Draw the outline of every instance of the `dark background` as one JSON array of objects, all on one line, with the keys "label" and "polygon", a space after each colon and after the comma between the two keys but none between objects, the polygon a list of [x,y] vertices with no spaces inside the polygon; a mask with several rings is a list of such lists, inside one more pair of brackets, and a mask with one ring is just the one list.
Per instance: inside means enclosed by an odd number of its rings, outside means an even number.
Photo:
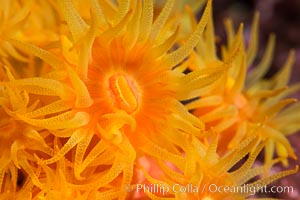
[{"label": "dark background", "polygon": [[[224,25],[224,19],[229,17],[233,20],[236,30],[240,22],[244,22],[246,41],[250,34],[250,33],[253,16],[256,10],[260,12],[259,37],[259,46],[258,59],[261,57],[265,49],[269,34],[272,32],[276,34],[276,41],[275,52],[272,66],[266,76],[266,78],[271,76],[283,66],[290,50],[295,48],[296,52],[296,58],[291,79],[290,84],[295,83],[300,81],[300,0],[221,0],[214,0],[213,2],[215,30],[217,34],[221,39],[220,43],[226,43]],[[300,173],[298,173],[282,179],[273,183],[272,185],[283,186],[293,186],[294,190],[293,193],[273,194],[272,195],[268,194],[269,197],[274,197],[288,199],[300,199]],[[300,158],[300,133],[288,137],[297,154]],[[300,165],[300,162],[291,160],[289,168],[293,169],[296,164]],[[273,168],[274,172],[285,169],[282,165],[277,165]],[[300,92],[294,95],[300,100]]]}]

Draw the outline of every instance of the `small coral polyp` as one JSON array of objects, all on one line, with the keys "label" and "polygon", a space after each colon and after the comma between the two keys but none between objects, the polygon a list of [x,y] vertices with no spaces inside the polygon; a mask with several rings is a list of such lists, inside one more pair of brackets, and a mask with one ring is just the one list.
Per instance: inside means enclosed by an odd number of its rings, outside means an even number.
[{"label": "small coral polyp", "polygon": [[135,80],[127,74],[123,73],[115,73],[115,74],[111,76],[108,80],[108,90],[114,102],[114,104],[117,108],[125,111],[129,114],[135,112],[138,108],[140,104],[140,93],[138,89],[138,86]]}]

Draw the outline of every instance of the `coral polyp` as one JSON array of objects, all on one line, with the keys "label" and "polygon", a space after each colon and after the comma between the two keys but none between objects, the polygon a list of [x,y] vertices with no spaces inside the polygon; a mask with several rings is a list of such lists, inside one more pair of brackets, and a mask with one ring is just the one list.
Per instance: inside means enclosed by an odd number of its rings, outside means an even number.
[{"label": "coral polyp", "polygon": [[[222,48],[222,58],[217,57],[212,15],[212,0],[207,0],[200,19],[197,23],[191,9],[187,7],[187,13],[181,13],[175,0],[169,0],[159,9],[153,0],[92,0],[88,1],[54,0],[42,2],[32,1],[6,1],[2,9],[0,32],[1,37],[0,46],[0,143],[3,147],[0,151],[0,199],[76,199],[80,200],[99,199],[245,199],[254,194],[248,192],[212,193],[204,186],[212,183],[230,187],[241,187],[248,183],[247,188],[269,185],[274,181],[297,172],[298,168],[269,174],[275,164],[281,162],[288,166],[287,158],[296,156],[285,135],[296,132],[300,127],[294,122],[299,118],[288,109],[299,111],[298,106],[283,109],[296,100],[284,98],[298,89],[298,84],[289,89],[285,88],[290,73],[293,57],[293,52],[282,71],[272,79],[265,81],[261,79],[268,66],[274,41],[272,36],[263,62],[248,76],[252,78],[247,81],[247,68],[255,58],[256,34],[252,35],[251,45],[246,49],[243,38],[243,24],[236,33],[228,21],[226,26],[228,33],[228,45]],[[264,149],[266,156],[265,161],[260,167],[255,164],[259,154]],[[156,185],[174,189],[167,192],[148,189]],[[291,125],[291,129],[285,130],[280,120]],[[176,190],[183,186],[192,187],[192,191]],[[195,11],[200,8],[203,2],[195,3]],[[274,152],[274,144],[279,153],[276,158]],[[13,12],[19,13],[15,18],[10,18]],[[192,26],[186,25],[186,18],[190,20]],[[233,169],[241,160],[245,161],[238,167]],[[253,29],[258,25],[256,17]],[[258,176],[258,180],[251,181]]]}]

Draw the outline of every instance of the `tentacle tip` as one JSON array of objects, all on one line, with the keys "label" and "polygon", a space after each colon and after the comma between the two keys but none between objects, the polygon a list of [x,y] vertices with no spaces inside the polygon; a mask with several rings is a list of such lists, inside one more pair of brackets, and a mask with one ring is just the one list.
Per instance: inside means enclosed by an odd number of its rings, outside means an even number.
[{"label": "tentacle tip", "polygon": [[[293,153],[291,156],[291,157],[293,160],[297,160],[299,158]],[[298,166],[297,165],[297,167],[298,167]]]},{"label": "tentacle tip", "polygon": [[80,174],[82,173],[80,172],[78,172],[74,174],[76,179],[79,181],[83,181],[86,180],[86,177],[82,177]]}]

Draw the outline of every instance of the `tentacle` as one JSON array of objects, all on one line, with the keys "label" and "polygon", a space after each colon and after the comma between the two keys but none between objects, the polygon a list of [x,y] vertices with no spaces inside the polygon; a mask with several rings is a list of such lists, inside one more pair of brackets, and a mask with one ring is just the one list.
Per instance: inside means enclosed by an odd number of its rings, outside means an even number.
[{"label": "tentacle", "polygon": [[130,6],[130,0],[119,0],[119,7],[113,24],[117,24],[118,23],[125,17],[129,10]]},{"label": "tentacle", "polygon": [[187,181],[185,176],[182,174],[173,170],[172,170],[168,167],[167,167],[165,163],[164,163],[160,160],[158,160],[158,165],[160,168],[165,174],[166,175],[173,180],[174,180],[175,183],[180,183],[178,184],[184,185],[186,182]]},{"label": "tentacle", "polygon": [[20,166],[18,156],[19,158],[18,153],[18,152],[22,147],[22,146],[18,140],[16,142],[15,140],[11,146],[11,150],[10,148],[11,152],[12,159],[13,161],[15,166],[19,169],[21,168]]},{"label": "tentacle", "polygon": [[69,184],[70,187],[74,189],[84,190],[89,189],[98,189],[108,184],[113,181],[116,177],[120,175],[124,169],[125,165],[124,163],[120,162],[120,155],[117,153],[115,160],[111,168],[109,169],[107,173],[103,174],[95,175],[94,178],[95,181],[91,181],[90,183],[79,185]]},{"label": "tentacle", "polygon": [[173,125],[173,128],[178,129],[185,132],[186,133],[191,134],[196,136],[200,136],[201,131],[188,121],[184,119],[179,115],[173,115],[169,117]]},{"label": "tentacle", "polygon": [[242,140],[246,135],[247,131],[247,123],[248,122],[244,121],[238,126],[237,130],[236,134],[235,134],[228,145],[229,148],[233,148],[238,146]]},{"label": "tentacle", "polygon": [[185,167],[183,172],[185,179],[189,181],[194,180],[196,179],[193,179],[194,176],[197,172],[197,161],[199,161],[199,158],[197,154],[197,150],[194,146],[190,145],[191,139],[188,140],[189,144],[184,150],[186,154],[186,160]]},{"label": "tentacle", "polygon": [[252,72],[250,71],[249,75],[247,75],[247,80],[246,82],[248,87],[253,85],[254,84],[263,77],[269,68],[271,64],[273,56],[275,45],[275,35],[273,34],[272,33],[269,37],[266,49],[262,59],[258,65],[254,68]]},{"label": "tentacle", "polygon": [[84,35],[88,28],[88,26],[76,10],[71,0],[61,0],[57,2],[60,7],[65,19],[67,22],[73,37],[75,41],[76,41]]},{"label": "tentacle", "polygon": [[[263,131],[262,133],[264,137],[268,138],[272,138],[273,141],[275,141],[279,142],[285,147],[289,154],[293,159],[297,159],[297,157],[294,152],[293,149],[290,144],[287,138],[279,131],[267,126],[265,126],[264,128],[263,126]],[[268,157],[268,155],[265,156]]]},{"label": "tentacle", "polygon": [[30,54],[32,54],[40,58],[46,62],[55,69],[61,69],[65,66],[64,65],[63,61],[58,58],[53,54],[34,45],[20,41],[16,40],[9,40],[10,43],[15,46],[21,50]]},{"label": "tentacle", "polygon": [[259,32],[258,28],[259,22],[259,14],[257,11],[254,16],[253,22],[252,24],[250,38],[249,45],[247,53],[247,66],[251,66],[256,56],[258,48],[258,44],[259,40],[258,38]]},{"label": "tentacle", "polygon": [[142,1],[137,1],[136,5],[132,19],[128,22],[127,28],[128,34],[126,34],[124,39],[126,44],[128,45],[128,49],[130,49],[136,44],[140,31],[140,19],[142,11]]},{"label": "tentacle", "polygon": [[211,170],[217,174],[221,173],[228,170],[241,159],[253,149],[257,142],[257,138],[256,134],[257,128],[255,128],[252,132],[250,136],[247,138],[237,147],[230,153],[219,161]]},{"label": "tentacle", "polygon": [[284,99],[286,100],[282,100],[278,102],[273,105],[270,106],[268,105],[262,107],[261,112],[265,114],[267,116],[263,116],[264,118],[266,117],[271,118],[273,117],[285,107],[290,104],[293,103],[297,102],[297,99]]},{"label": "tentacle", "polygon": [[97,27],[101,25],[102,24],[104,24],[104,21],[105,17],[102,9],[100,5],[98,0],[90,0],[92,9],[92,12],[96,14],[95,15],[96,22],[95,22]]},{"label": "tentacle", "polygon": [[151,39],[155,39],[160,32],[164,26],[174,6],[175,0],[168,0],[165,4],[164,8],[162,10],[157,18],[154,22],[152,26],[151,31],[150,37]]},{"label": "tentacle", "polygon": [[20,158],[19,163],[22,168],[26,173],[30,176],[31,180],[35,186],[36,185],[39,188],[43,190],[45,187],[40,181],[36,173],[34,172],[37,170],[32,168],[32,167],[25,158],[21,157]]},{"label": "tentacle", "polygon": [[295,51],[293,50],[291,50],[286,61],[286,62],[283,67],[272,79],[274,79],[275,83],[275,88],[279,88],[288,85],[290,79],[292,66],[295,62]]},{"label": "tentacle", "polygon": [[[163,185],[167,186],[165,187],[170,187],[170,185],[169,185],[165,182],[154,178],[150,176],[150,175],[147,171],[143,166],[138,166],[142,171],[145,177],[149,182],[155,184],[164,186]],[[172,192],[171,190],[170,192]]]},{"label": "tentacle", "polygon": [[185,107],[185,106],[178,102],[178,101],[174,101],[176,102],[173,102],[174,110],[175,108],[176,113],[180,114],[180,115],[183,119],[188,121],[196,127],[200,129],[198,130],[201,131],[205,129],[205,126],[203,122],[189,112],[188,111]]},{"label": "tentacle", "polygon": [[70,67],[67,68],[71,82],[74,88],[76,93],[76,97],[75,106],[78,108],[86,108],[91,106],[93,102],[93,101],[85,84],[84,83],[78,76]]},{"label": "tentacle", "polygon": [[123,171],[123,175],[121,187],[121,192],[120,190],[119,197],[117,198],[121,199],[125,199],[128,193],[129,192],[124,189],[124,188],[128,187],[132,181],[133,173],[134,169],[134,165],[133,162],[134,164],[133,160],[131,163],[126,164]]},{"label": "tentacle", "polygon": [[70,106],[67,105],[65,101],[59,100],[52,103],[35,110],[31,112],[27,113],[26,112],[23,116],[26,118],[35,118],[45,116],[52,114],[61,112],[70,109]]},{"label": "tentacle", "polygon": [[77,170],[76,170],[78,174],[79,174],[91,164],[98,156],[106,150],[107,150],[108,146],[104,140],[100,140],[96,145],[89,153],[80,165]]},{"label": "tentacle", "polygon": [[219,105],[223,102],[223,98],[220,96],[210,96],[208,97],[204,97],[193,101],[185,105],[186,106],[188,110],[192,110],[192,109],[204,107],[211,106],[215,106]]},{"label": "tentacle", "polygon": [[98,1],[100,7],[103,12],[104,15],[107,22],[111,23],[113,20],[113,19],[117,14],[117,10],[115,6],[113,5],[111,1],[105,0],[100,0],[102,1]]},{"label": "tentacle", "polygon": [[175,44],[176,40],[178,37],[180,29],[180,25],[179,27],[178,25],[174,33],[167,39],[161,44],[157,46],[154,46],[152,49],[152,51],[154,55],[154,57],[158,57],[163,55]]},{"label": "tentacle", "polygon": [[185,158],[182,157],[182,156],[174,154],[161,147],[157,146],[157,145],[152,143],[149,141],[146,145],[142,147],[143,151],[150,155],[159,159],[161,159],[169,161],[176,165],[179,169],[183,169],[185,164]]},{"label": "tentacle", "polygon": [[3,168],[4,169],[0,169],[0,192],[2,192],[3,184],[3,182],[5,174],[5,169]]},{"label": "tentacle", "polygon": [[109,44],[109,41],[116,37],[123,31],[126,26],[126,25],[130,19],[131,16],[133,12],[131,11],[129,12],[128,12],[126,16],[115,26],[114,27],[107,30],[100,34],[99,37],[103,42],[104,40],[106,44]]},{"label": "tentacle", "polygon": [[127,124],[130,126],[131,130],[135,130],[136,128],[136,122],[134,118],[130,115],[129,115],[125,112],[118,112],[120,113],[107,114],[103,115],[100,120],[100,125],[106,130],[113,128],[119,129],[126,124]]},{"label": "tentacle", "polygon": [[10,164],[9,167],[9,172],[11,180],[13,187],[16,191],[17,188],[18,174],[17,168],[12,164]]},{"label": "tentacle", "polygon": [[43,160],[42,163],[45,164],[50,164],[55,162],[59,160],[69,151],[76,145],[83,140],[86,136],[86,132],[85,132],[81,130],[76,130],[73,134],[64,145],[57,153],[56,155],[55,155],[51,158],[47,160]]},{"label": "tentacle", "polygon": [[205,32],[205,51],[203,52],[205,56],[206,62],[212,61],[216,60],[216,48],[215,46],[216,42],[214,30],[214,26],[212,12],[209,15],[209,17]]},{"label": "tentacle", "polygon": [[207,164],[214,164],[218,158],[217,152],[218,142],[218,134],[215,133],[217,132],[213,132],[214,135],[211,142],[208,147],[206,151],[206,156],[205,154],[204,160],[208,160],[210,163]]},{"label": "tentacle", "polygon": [[224,23],[227,36],[227,40],[228,42],[227,46],[231,46],[233,42],[234,38],[234,31],[233,24],[232,20],[228,18],[228,19],[225,20],[225,23]]},{"label": "tentacle", "polygon": [[54,117],[43,119],[33,119],[27,118],[19,114],[17,114],[17,118],[18,117],[22,120],[32,125],[49,129],[49,130],[62,129],[68,129],[77,128],[86,125],[89,121],[90,117],[88,113],[84,112],[78,112],[74,114],[74,112],[73,111],[69,111]]},{"label": "tentacle", "polygon": [[[292,170],[288,170],[281,172],[275,174],[268,177],[263,178],[256,181],[250,184],[247,184],[246,188],[253,188],[258,186],[264,186],[269,184],[281,178],[288,176],[292,174],[294,174],[298,172],[298,166],[296,166],[296,168]],[[244,193],[246,194],[242,194],[245,196],[252,195],[249,193]]]},{"label": "tentacle", "polygon": [[241,65],[239,67],[239,71],[236,78],[235,77],[235,82],[231,90],[233,96],[236,96],[237,94],[241,94],[243,89],[244,89],[246,77],[247,71],[246,59],[246,55],[245,54],[241,54],[242,58]]},{"label": "tentacle", "polygon": [[238,111],[236,107],[237,106],[231,105],[227,106],[222,106],[218,107],[210,112],[199,117],[201,121],[205,122],[205,123],[214,121],[220,119],[226,118],[229,117],[233,117],[237,115]]},{"label": "tentacle", "polygon": [[90,163],[89,166],[94,166],[105,165],[112,164],[114,161],[116,156],[115,153],[117,150],[118,149],[114,146],[111,147],[106,147],[106,150],[95,158],[96,159],[93,159],[91,163],[89,160],[92,159],[92,156],[96,156],[95,154],[99,154],[98,153],[97,151],[103,151],[101,149],[99,150],[99,149],[95,152],[94,151],[92,155],[91,153],[91,158],[90,158],[84,163],[82,164],[88,165],[89,161]]},{"label": "tentacle", "polygon": [[6,86],[18,88],[18,89],[27,91],[29,93],[42,95],[53,96],[59,96],[64,100],[70,99],[73,96],[72,93],[68,87],[60,82],[55,80],[47,79],[36,77],[34,78],[28,78],[20,79],[13,81],[0,83],[0,85],[6,85]]},{"label": "tentacle", "polygon": [[81,176],[80,175],[80,174],[83,170],[80,169],[82,164],[83,158],[90,143],[92,139],[93,135],[94,134],[89,133],[79,142],[76,148],[75,156],[74,161],[74,174],[76,179],[79,180],[84,180],[85,178]]},{"label": "tentacle", "polygon": [[208,2],[205,9],[202,17],[196,29],[191,35],[188,39],[186,43],[177,50],[167,55],[164,59],[164,61],[162,65],[163,66],[168,69],[173,67],[180,63],[180,62],[186,58],[197,44],[200,38],[209,19],[209,16],[211,12],[211,7],[212,1],[208,0]]},{"label": "tentacle", "polygon": [[270,169],[272,166],[281,161],[281,159],[273,159],[275,160],[271,160],[269,163],[265,164],[265,165],[250,169],[246,174],[240,177],[237,183],[239,185],[245,184],[246,183],[253,178],[259,175],[262,175],[267,174],[267,173]]},{"label": "tentacle", "polygon": [[37,141],[38,143],[47,148],[48,148],[48,146],[44,139],[40,134],[39,132],[33,129],[28,129],[30,130],[24,130],[23,133],[24,136],[29,139]]},{"label": "tentacle", "polygon": [[258,147],[255,148],[255,149],[250,155],[247,160],[240,168],[235,171],[231,173],[232,176],[237,178],[238,180],[240,177],[244,177],[249,170],[252,166],[254,162],[258,155],[264,147],[266,145],[266,141],[262,142],[261,142]]},{"label": "tentacle", "polygon": [[151,30],[153,19],[153,0],[144,0],[144,2],[142,14],[140,22],[140,29],[139,40],[142,42],[144,42],[148,40]]}]

